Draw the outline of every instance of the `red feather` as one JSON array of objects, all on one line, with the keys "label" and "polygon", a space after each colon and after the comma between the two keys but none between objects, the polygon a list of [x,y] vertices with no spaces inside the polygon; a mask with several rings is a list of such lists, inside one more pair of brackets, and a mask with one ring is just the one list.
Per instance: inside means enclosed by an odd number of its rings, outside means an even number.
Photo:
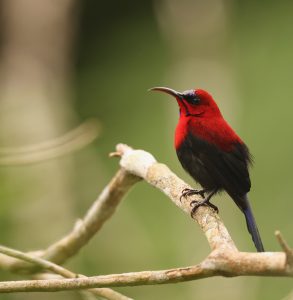
[{"label": "red feather", "polygon": [[176,128],[175,135],[175,146],[177,150],[180,146],[189,132],[205,141],[214,145],[225,151],[229,151],[233,150],[233,146],[237,143],[243,143],[240,138],[223,118],[222,116],[217,116],[213,118],[203,118],[199,117],[197,118],[193,118],[190,116],[185,117],[185,114],[181,114],[179,121]]},{"label": "red feather", "polygon": [[[211,95],[205,91],[200,89],[194,90],[201,100],[201,101],[197,106],[193,105],[185,101],[177,100],[181,110],[179,121],[176,128],[175,135],[175,148],[178,149],[184,140],[187,134],[191,133],[204,140],[205,141],[214,145],[225,151],[231,151],[236,143],[243,143],[239,136],[234,131],[224,119],[217,105]],[[185,113],[187,109],[190,114]],[[197,114],[196,118],[192,117]]]}]

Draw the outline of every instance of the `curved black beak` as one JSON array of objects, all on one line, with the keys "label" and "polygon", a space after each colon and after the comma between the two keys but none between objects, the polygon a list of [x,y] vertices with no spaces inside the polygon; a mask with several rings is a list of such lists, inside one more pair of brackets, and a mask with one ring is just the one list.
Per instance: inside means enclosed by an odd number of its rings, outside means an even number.
[{"label": "curved black beak", "polygon": [[165,87],[154,87],[152,88],[151,88],[147,91],[156,91],[163,92],[178,98],[181,99],[183,95],[181,95],[183,94],[172,89]]}]

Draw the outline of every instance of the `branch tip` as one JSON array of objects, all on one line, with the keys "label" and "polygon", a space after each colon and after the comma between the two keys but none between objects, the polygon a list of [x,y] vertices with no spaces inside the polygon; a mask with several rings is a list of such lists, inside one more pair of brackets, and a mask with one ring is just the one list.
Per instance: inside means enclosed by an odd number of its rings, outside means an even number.
[{"label": "branch tip", "polygon": [[276,232],[275,230],[275,235],[282,249],[286,255],[286,264],[287,268],[292,269],[293,269],[293,249],[289,247],[288,243],[286,241],[283,237],[280,231],[278,229]]},{"label": "branch tip", "polygon": [[133,150],[132,147],[129,146],[125,144],[121,143],[120,143],[116,145],[116,151],[119,152],[121,156],[127,152],[128,151]]},{"label": "branch tip", "polygon": [[292,251],[283,237],[280,231],[278,230],[276,230],[275,233],[275,235],[281,247],[285,253],[287,253],[291,251]]},{"label": "branch tip", "polygon": [[109,157],[121,157],[127,152],[134,149],[131,148],[131,147],[125,144],[120,143],[116,145],[116,151],[109,153]]},{"label": "branch tip", "polygon": [[117,151],[115,152],[113,152],[109,153],[109,156],[110,158],[115,157],[121,157],[121,153]]}]

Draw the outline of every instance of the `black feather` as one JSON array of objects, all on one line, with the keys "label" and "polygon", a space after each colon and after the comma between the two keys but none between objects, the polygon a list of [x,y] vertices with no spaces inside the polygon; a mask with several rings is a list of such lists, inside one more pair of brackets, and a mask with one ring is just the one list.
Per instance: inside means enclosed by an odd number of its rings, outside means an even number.
[{"label": "black feather", "polygon": [[238,142],[232,144],[230,149],[226,151],[221,149],[215,145],[209,143],[189,133],[179,147],[176,149],[178,158],[185,170],[207,191],[217,190],[218,191],[225,190],[245,215],[248,229],[258,251],[264,251],[258,230],[247,198],[247,194],[250,190],[251,185],[248,168],[251,161],[251,156],[248,149],[245,144]]}]

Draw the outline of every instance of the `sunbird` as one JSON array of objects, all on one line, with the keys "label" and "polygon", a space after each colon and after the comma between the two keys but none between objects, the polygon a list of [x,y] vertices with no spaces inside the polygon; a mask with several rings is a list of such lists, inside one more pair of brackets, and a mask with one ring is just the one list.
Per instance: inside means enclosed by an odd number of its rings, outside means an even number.
[{"label": "sunbird", "polygon": [[204,90],[200,89],[187,90],[183,92],[178,92],[172,89],[165,87],[154,87],[149,90],[163,92],[175,97],[179,107],[180,115],[178,123],[175,132],[175,147],[178,158],[182,166],[192,178],[202,186],[202,190],[192,189],[183,189],[181,197],[186,197],[198,194],[202,197],[202,201],[191,201],[192,209],[192,215],[198,207],[202,205],[209,205],[218,212],[218,208],[214,204],[210,203],[212,196],[221,191],[226,191],[245,216],[247,227],[256,248],[258,252],[263,252],[264,248],[247,195],[251,187],[251,183],[249,175],[249,167],[252,162],[252,157],[247,146],[224,119],[215,101],[211,95]]}]

